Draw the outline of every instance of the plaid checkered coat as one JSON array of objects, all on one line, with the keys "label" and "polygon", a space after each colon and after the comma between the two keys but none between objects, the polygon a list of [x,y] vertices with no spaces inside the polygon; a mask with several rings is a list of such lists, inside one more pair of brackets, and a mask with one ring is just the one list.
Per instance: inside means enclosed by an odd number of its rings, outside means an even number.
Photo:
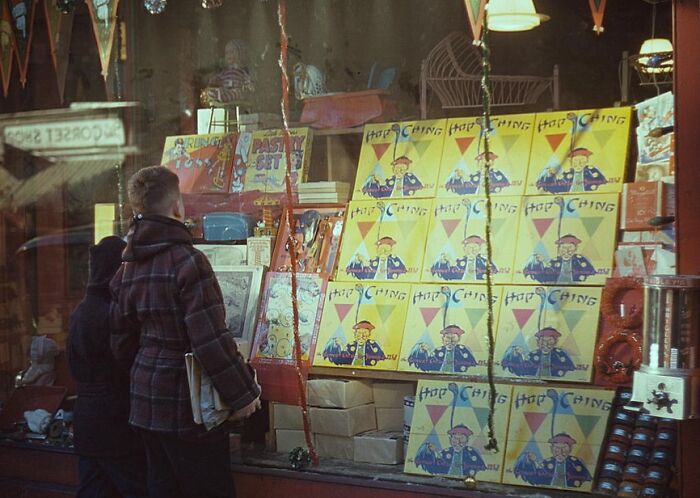
[{"label": "plaid checkered coat", "polygon": [[172,433],[182,437],[197,436],[205,432],[202,426],[194,424],[190,401],[184,354],[191,350],[212,380],[223,400],[235,410],[242,408],[255,400],[260,393],[250,368],[239,353],[233,337],[226,328],[222,293],[207,258],[193,246],[191,234],[181,222],[165,217],[149,215],[136,220],[130,229],[127,246],[123,254],[124,262],[112,280],[110,286],[114,301],[110,311],[112,326],[111,344],[114,355],[124,368],[131,368],[131,394],[130,423],[134,426],[153,431]]}]

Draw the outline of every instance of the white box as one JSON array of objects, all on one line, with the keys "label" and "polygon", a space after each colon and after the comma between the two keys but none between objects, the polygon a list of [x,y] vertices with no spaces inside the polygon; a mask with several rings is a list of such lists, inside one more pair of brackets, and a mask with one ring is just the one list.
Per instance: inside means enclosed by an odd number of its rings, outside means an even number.
[{"label": "white box", "polygon": [[403,408],[384,408],[376,407],[377,430],[382,431],[403,431],[403,420],[404,412]]},{"label": "white box", "polygon": [[354,459],[358,462],[363,462],[383,464],[395,464],[403,462],[403,436],[401,432],[388,431],[373,431],[354,436]]},{"label": "white box", "polygon": [[376,406],[382,408],[403,408],[404,397],[415,395],[416,389],[415,383],[383,382],[373,382],[373,397]]},{"label": "white box", "polygon": [[273,415],[273,429],[284,429],[303,430],[303,416],[301,406],[276,403],[272,403]]},{"label": "white box", "polygon": [[308,391],[308,402],[309,406],[328,408],[349,408],[366,404],[372,402],[372,386],[371,382],[365,381],[342,379],[311,379],[307,381]]},{"label": "white box", "polygon": [[301,447],[308,450],[303,430],[295,430],[279,429],[275,430],[276,438],[276,451],[282,453],[287,453],[293,449],[299,447]]},{"label": "white box", "polygon": [[350,460],[353,460],[354,454],[354,441],[353,437],[339,436],[320,434],[315,434],[315,448],[318,456]]},{"label": "white box", "polygon": [[311,426],[314,433],[339,436],[353,436],[359,433],[376,429],[376,423],[375,406],[372,404],[368,404],[345,409],[333,408],[310,408],[310,412]]}]

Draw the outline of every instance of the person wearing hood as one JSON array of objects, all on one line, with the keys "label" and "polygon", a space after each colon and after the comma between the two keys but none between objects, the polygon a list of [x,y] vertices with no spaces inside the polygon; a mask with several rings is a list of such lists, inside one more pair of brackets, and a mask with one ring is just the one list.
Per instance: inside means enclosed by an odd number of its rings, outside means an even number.
[{"label": "person wearing hood", "polygon": [[231,471],[227,432],[220,427],[208,432],[193,420],[184,355],[191,351],[218,391],[222,401],[231,408],[233,419],[244,419],[260,407],[260,390],[253,371],[239,352],[232,334],[227,330],[222,293],[207,257],[193,246],[192,236],[184,224],[184,208],[177,175],[164,166],[151,166],[137,171],[128,181],[128,194],[134,217],[128,236],[122,264],[110,284],[114,302],[110,314],[115,325],[112,330],[111,345],[116,358],[124,368],[131,368],[131,406],[129,423],[138,429],[145,444],[148,463],[148,484],[150,496],[156,498],[199,497],[234,497],[235,493]]},{"label": "person wearing hood", "polygon": [[67,353],[70,372],[77,383],[77,398],[74,409],[74,448],[79,457],[79,470],[80,484],[76,495],[78,498],[123,496],[128,498],[147,496],[146,477],[146,461],[142,443],[138,435],[128,424],[129,408],[129,378],[128,371],[121,370],[111,352],[109,314],[111,300],[109,290],[109,282],[121,264],[121,253],[127,244],[118,237],[110,236],[103,239],[89,250],[89,280],[84,299],[75,309],[70,319]]}]

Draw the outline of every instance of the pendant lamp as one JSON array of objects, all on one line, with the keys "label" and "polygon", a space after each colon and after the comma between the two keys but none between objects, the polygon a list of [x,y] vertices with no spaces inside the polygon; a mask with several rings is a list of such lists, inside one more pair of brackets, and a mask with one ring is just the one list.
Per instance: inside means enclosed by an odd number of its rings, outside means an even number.
[{"label": "pendant lamp", "polygon": [[532,0],[489,0],[487,12],[489,29],[495,31],[509,32],[524,31],[530,30],[538,26],[543,22],[549,20],[549,16],[537,13]]},{"label": "pendant lamp", "polygon": [[651,38],[644,41],[640,49],[638,62],[642,71],[649,73],[659,73],[672,71],[673,67],[673,46],[669,39],[661,38]]}]

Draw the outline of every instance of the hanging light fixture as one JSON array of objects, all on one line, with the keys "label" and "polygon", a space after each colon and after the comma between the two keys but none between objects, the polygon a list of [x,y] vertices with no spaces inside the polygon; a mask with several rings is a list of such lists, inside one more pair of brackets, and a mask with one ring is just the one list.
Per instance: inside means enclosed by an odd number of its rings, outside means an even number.
[{"label": "hanging light fixture", "polygon": [[537,13],[532,0],[489,0],[487,12],[489,29],[493,31],[512,32],[530,30],[538,26],[543,22],[549,20],[549,16]]},{"label": "hanging light fixture", "polygon": [[661,38],[651,38],[644,41],[640,49],[638,61],[641,71],[649,73],[658,73],[669,72],[673,70],[673,46],[669,39]]}]

